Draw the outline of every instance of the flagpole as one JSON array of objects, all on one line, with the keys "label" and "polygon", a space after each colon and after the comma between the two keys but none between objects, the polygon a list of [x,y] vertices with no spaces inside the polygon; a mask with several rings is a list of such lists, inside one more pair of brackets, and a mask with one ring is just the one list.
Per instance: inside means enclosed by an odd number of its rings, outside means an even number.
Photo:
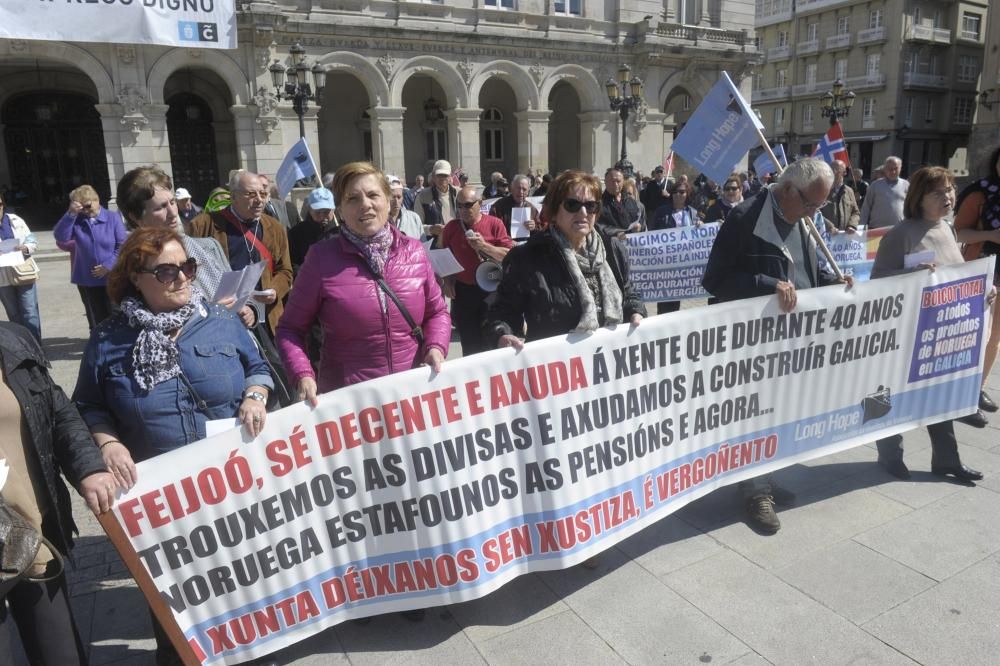
[{"label": "flagpole", "polygon": [[[844,275],[829,249],[812,220],[806,217],[802,217],[801,221],[805,223],[810,234],[823,253],[838,280],[844,281]],[[769,155],[779,175],[783,172],[783,168],[781,164],[763,133],[761,129],[756,123],[752,123],[757,134],[761,144]]]}]

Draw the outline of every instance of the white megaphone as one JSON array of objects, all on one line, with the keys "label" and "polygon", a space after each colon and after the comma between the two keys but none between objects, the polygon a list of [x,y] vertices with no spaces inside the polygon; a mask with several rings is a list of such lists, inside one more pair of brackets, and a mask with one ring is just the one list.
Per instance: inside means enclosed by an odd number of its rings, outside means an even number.
[{"label": "white megaphone", "polygon": [[502,278],[502,267],[497,261],[487,260],[481,263],[478,267],[475,274],[476,283],[483,291],[490,292],[495,292]]}]

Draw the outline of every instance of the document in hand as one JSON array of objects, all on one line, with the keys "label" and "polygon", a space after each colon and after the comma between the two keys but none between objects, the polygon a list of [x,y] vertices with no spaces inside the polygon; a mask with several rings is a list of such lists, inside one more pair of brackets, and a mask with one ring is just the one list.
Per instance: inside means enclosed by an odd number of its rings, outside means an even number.
[{"label": "document in hand", "polygon": [[256,287],[266,265],[265,260],[247,266],[240,270],[227,272],[222,275],[217,290],[211,301],[216,303],[229,298],[235,298],[234,303],[227,307],[238,310],[245,304]]},{"label": "document in hand", "polygon": [[429,258],[436,274],[441,277],[446,277],[460,272],[464,269],[457,260],[450,249],[445,248],[443,249],[435,249],[429,251]]},{"label": "document in hand", "polygon": [[516,207],[511,209],[511,239],[528,238],[530,233],[524,226],[531,221],[531,208],[527,207]]},{"label": "document in hand", "polygon": [[16,249],[21,242],[16,239],[0,240],[0,267],[16,266],[25,262],[25,258],[21,251]]}]

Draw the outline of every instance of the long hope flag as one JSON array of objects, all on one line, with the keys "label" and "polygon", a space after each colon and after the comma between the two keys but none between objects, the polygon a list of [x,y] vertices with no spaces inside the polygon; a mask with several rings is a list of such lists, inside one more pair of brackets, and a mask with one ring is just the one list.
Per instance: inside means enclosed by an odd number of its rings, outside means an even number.
[{"label": "long hope flag", "polygon": [[438,375],[421,367],[324,394],[315,409],[301,403],[269,415],[264,432],[252,442],[236,429],[140,463],[137,485],[119,497],[112,514],[128,542],[116,542],[135,577],[172,610],[171,616],[196,655],[203,662],[234,663],[263,655],[348,619],[469,600],[486,595],[521,574],[571,566],[615,544],[715,488],[929,423],[970,413],[979,402],[987,288],[992,284],[992,258],[872,282],[800,291],[795,311],[783,314],[771,296],[679,312],[581,336],[563,336],[446,362]]},{"label": "long hope flag", "polygon": [[692,115],[672,144],[672,150],[716,182],[721,182],[734,171],[737,164],[752,147],[761,143],[757,131],[764,128],[726,72],[722,72],[721,77]]},{"label": "long hope flag", "polygon": [[4,0],[0,5],[0,38],[119,44],[154,44],[195,48],[237,49],[237,31],[234,0],[79,0]]},{"label": "long hope flag", "polygon": [[283,160],[277,172],[275,177],[280,196],[284,198],[295,186],[296,182],[316,176],[318,172],[305,138],[301,138],[291,148]]},{"label": "long hope flag", "polygon": [[[766,150],[754,160],[753,165],[755,173],[759,176],[770,173],[775,173],[779,171]],[[782,169],[787,168],[787,159],[783,144],[776,144],[772,149],[779,162]]]},{"label": "long hope flag", "polygon": [[820,140],[812,154],[813,157],[818,157],[829,163],[835,160],[843,161],[846,165],[850,165],[845,139],[841,127],[839,123],[834,123],[828,130]]}]

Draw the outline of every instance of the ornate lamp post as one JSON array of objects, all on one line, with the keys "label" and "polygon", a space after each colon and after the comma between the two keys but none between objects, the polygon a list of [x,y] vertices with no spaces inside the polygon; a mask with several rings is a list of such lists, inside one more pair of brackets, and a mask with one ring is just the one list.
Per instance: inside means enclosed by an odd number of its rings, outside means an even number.
[{"label": "ornate lamp post", "polygon": [[609,78],[606,83],[606,88],[611,110],[618,112],[621,122],[621,153],[620,160],[615,164],[615,168],[621,171],[626,178],[631,178],[634,174],[633,164],[627,159],[626,136],[626,124],[631,111],[636,111],[641,107],[643,82],[637,77],[630,77],[631,70],[627,64],[623,64],[618,71],[619,81]]},{"label": "ornate lamp post", "polygon": [[845,85],[842,80],[838,79],[833,83],[832,90],[823,95],[820,99],[822,116],[829,118],[831,126],[837,123],[838,119],[847,116],[856,99],[856,94],[852,91],[844,92]]},{"label": "ornate lamp post", "polygon": [[[305,136],[304,115],[308,108],[308,101],[320,102],[325,83],[326,72],[318,62],[310,69],[305,62],[305,48],[297,41],[288,49],[293,64],[287,68],[276,59],[269,68],[278,99],[292,100],[293,108],[299,119],[300,138]],[[308,81],[308,74],[311,70],[316,88],[314,93]]]}]

